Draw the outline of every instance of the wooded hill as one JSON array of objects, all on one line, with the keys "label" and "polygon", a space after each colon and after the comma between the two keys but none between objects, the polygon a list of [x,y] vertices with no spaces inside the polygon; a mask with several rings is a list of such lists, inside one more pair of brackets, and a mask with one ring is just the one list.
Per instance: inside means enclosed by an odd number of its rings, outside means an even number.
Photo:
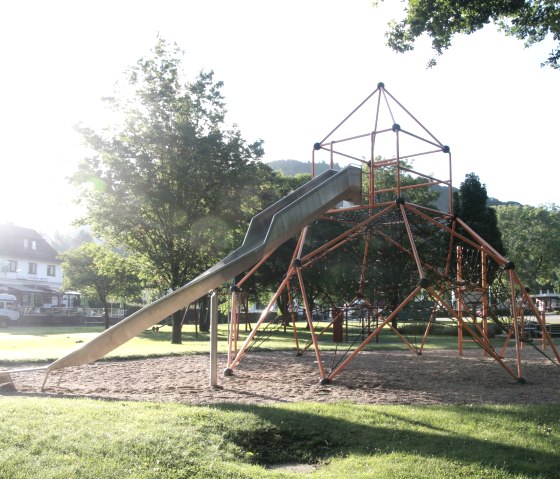
[{"label": "wooded hill", "polygon": [[[311,161],[305,162],[291,159],[289,160],[276,160],[267,163],[272,169],[278,171],[287,176],[295,176],[301,174],[311,174]],[[439,196],[434,205],[438,210],[445,211],[448,205],[447,190],[444,186],[434,186],[433,189],[439,192]],[[489,197],[487,203],[488,206],[510,205],[520,205],[520,203],[513,201],[502,201],[498,199]],[[316,175],[320,174],[327,170],[330,166],[326,163],[323,162],[315,164],[315,171]],[[342,168],[338,163],[334,163],[334,170],[339,170]],[[453,187],[453,191],[458,191],[458,188]]]}]

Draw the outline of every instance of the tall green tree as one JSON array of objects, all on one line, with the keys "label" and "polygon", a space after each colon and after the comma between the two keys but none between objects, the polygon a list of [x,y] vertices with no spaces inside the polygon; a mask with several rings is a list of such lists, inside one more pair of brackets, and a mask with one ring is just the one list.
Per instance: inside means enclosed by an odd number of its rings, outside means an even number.
[{"label": "tall green tree", "polygon": [[[248,145],[235,126],[229,128],[225,122],[226,109],[221,90],[223,83],[214,81],[212,72],[202,72],[192,81],[186,81],[182,72],[182,53],[177,46],[171,46],[159,38],[150,56],[141,59],[129,69],[121,91],[104,100],[114,112],[115,122],[100,131],[81,126],[77,128],[94,154],[83,161],[73,180],[80,188],[80,199],[88,208],[83,222],[90,224],[97,235],[114,245],[124,246],[126,251],[142,258],[154,284],[163,290],[176,290],[205,270],[240,240],[245,223],[262,206],[261,189],[262,178],[270,174],[270,169],[259,162],[263,154],[261,140]],[[181,311],[174,313],[172,343],[181,343],[182,315]]]},{"label": "tall green tree", "polygon": [[480,178],[474,173],[469,173],[461,184],[458,192],[454,194],[454,212],[477,233],[495,249],[504,256],[506,252],[502,239],[502,235],[498,223],[495,209],[488,206],[488,197],[486,186],[480,182]]},{"label": "tall green tree", "polygon": [[560,207],[553,205],[542,206],[538,207],[526,206],[505,205],[496,207],[498,223],[503,235],[504,243],[508,251],[508,258],[514,262],[518,273],[522,281],[534,291],[543,286],[552,285],[556,291],[560,291]]},{"label": "tall green tree", "polygon": [[[452,37],[456,34],[470,34],[494,21],[506,34],[524,41],[526,47],[542,41],[550,35],[557,45],[542,64],[556,69],[560,68],[560,2],[553,0],[407,0],[405,10],[405,18],[399,22],[394,21],[389,24],[389,30],[386,34],[389,46],[396,51],[403,52],[413,50],[415,41],[425,33],[431,38],[433,50],[439,55],[451,46]],[[431,59],[428,66],[435,66],[436,60]]]},{"label": "tall green tree", "polygon": [[109,328],[109,299],[125,299],[135,297],[141,292],[142,284],[135,264],[132,260],[122,257],[105,246],[94,243],[84,243],[80,247],[69,250],[61,255],[65,275],[63,287],[68,290],[77,290],[85,294],[90,298],[99,300],[104,308],[105,328]]}]

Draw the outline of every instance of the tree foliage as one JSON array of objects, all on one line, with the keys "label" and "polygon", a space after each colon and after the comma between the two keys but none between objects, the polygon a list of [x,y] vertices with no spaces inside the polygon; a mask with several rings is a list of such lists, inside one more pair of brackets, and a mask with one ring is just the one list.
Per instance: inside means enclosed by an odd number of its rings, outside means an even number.
[{"label": "tree foliage", "polygon": [[103,304],[105,320],[105,327],[109,328],[109,310],[108,303],[110,298],[117,299],[125,299],[137,296],[141,290],[142,284],[139,278],[135,263],[128,259],[121,256],[104,246],[94,243],[84,243],[80,247],[67,251],[61,255],[65,274],[63,288],[77,290],[85,294],[90,298],[99,300]]},{"label": "tree foliage", "polygon": [[501,231],[498,225],[495,209],[487,206],[488,198],[487,191],[485,185],[481,184],[479,177],[473,173],[469,173],[461,184],[459,191],[454,194],[454,208],[455,212],[462,220],[503,256],[506,252],[502,239]]},{"label": "tree foliage", "polygon": [[[560,3],[554,0],[425,0],[408,0],[405,10],[405,18],[399,22],[395,21],[391,22],[387,33],[388,45],[397,52],[405,52],[413,49],[416,39],[425,33],[431,38],[433,48],[439,56],[449,47],[455,34],[470,34],[480,29],[491,22],[495,23],[507,34],[523,40],[527,47],[542,41],[549,35],[557,42],[555,48],[542,64],[556,69],[560,68]],[[435,59],[431,59],[428,66],[436,65]]]},{"label": "tree foliage", "polygon": [[552,285],[556,290],[560,290],[560,208],[555,205],[537,207],[508,205],[496,207],[498,223],[503,234],[504,243],[508,251],[508,258],[514,262],[518,273],[522,281],[534,291],[544,286]]},{"label": "tree foliage", "polygon": [[72,233],[66,233],[56,232],[52,241],[52,246],[59,252],[64,252],[68,250],[76,248],[80,246],[85,243],[93,242],[93,239],[90,233],[85,230],[81,229],[76,232]]},{"label": "tree foliage", "polygon": [[[399,176],[400,186],[403,188],[401,196],[408,202],[429,207],[438,199],[439,193],[432,188],[418,186],[429,183],[428,179],[412,175],[401,168],[409,169],[413,166],[412,162],[408,162],[401,160],[400,165],[401,170]],[[375,194],[375,201],[378,203],[395,200],[396,196],[396,191],[384,192],[381,190],[391,189],[395,189],[397,184],[397,172],[395,167],[376,169],[374,182]],[[368,191],[369,166],[364,167],[363,183],[362,187],[363,191]],[[382,157],[377,157],[376,161],[382,160]]]},{"label": "tree foliage", "polygon": [[[262,186],[271,173],[270,169],[259,162],[263,154],[262,141],[248,144],[235,126],[229,128],[225,122],[226,108],[221,92],[222,82],[214,82],[213,72],[202,72],[191,82],[184,81],[182,71],[182,53],[176,46],[172,47],[159,38],[150,56],[139,60],[127,73],[126,82],[116,96],[104,100],[114,112],[114,123],[98,131],[80,125],[78,130],[94,154],[83,161],[73,180],[80,188],[81,199],[88,209],[84,219],[101,238],[142,258],[154,284],[163,290],[175,289],[183,285],[215,263],[217,259],[239,242],[246,222],[262,205]],[[180,342],[181,314],[174,316],[173,342]]]}]

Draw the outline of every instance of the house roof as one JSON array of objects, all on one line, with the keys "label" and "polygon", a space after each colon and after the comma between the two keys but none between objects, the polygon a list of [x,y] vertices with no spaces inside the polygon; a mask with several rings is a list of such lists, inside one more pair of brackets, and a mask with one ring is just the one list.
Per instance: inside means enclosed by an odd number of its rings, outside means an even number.
[{"label": "house roof", "polygon": [[[0,255],[10,258],[22,258],[31,260],[55,262],[60,263],[57,259],[58,253],[38,232],[32,229],[16,226],[12,224],[0,225]],[[34,241],[35,248],[32,247]]]},{"label": "house roof", "polygon": [[560,298],[560,294],[554,293],[541,293],[539,294],[533,294],[532,297],[535,298],[541,299],[548,298]]}]

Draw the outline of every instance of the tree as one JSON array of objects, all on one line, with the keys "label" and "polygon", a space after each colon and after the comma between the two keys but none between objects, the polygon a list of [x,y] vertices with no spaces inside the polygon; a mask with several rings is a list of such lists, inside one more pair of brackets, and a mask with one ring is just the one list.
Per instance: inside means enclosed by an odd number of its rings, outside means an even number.
[{"label": "tree", "polygon": [[54,238],[52,241],[52,246],[59,252],[64,252],[68,250],[76,248],[85,243],[93,242],[93,239],[90,233],[85,230],[81,229],[76,232],[72,233],[67,233],[55,232]]},{"label": "tree", "polygon": [[[505,256],[506,252],[502,239],[502,235],[497,220],[495,209],[488,206],[488,198],[486,186],[481,183],[479,177],[473,173],[469,173],[461,184],[459,191],[453,193],[453,205],[454,211],[462,220],[499,253]],[[467,246],[462,256],[462,267],[464,273],[471,272],[462,278],[472,283],[482,283],[482,270],[478,266],[479,254],[459,240],[457,245]],[[492,261],[487,261],[486,277],[489,284],[493,282],[499,271],[498,264]],[[455,231],[467,237],[471,236],[466,233],[462,227],[458,225]]]},{"label": "tree", "polygon": [[[555,0],[442,0],[436,2],[429,0],[408,0],[404,19],[399,22],[394,21],[389,24],[389,30],[386,34],[389,46],[398,53],[413,50],[416,39],[425,33],[431,38],[433,50],[439,55],[450,46],[453,35],[459,33],[470,34],[480,29],[490,22],[495,22],[508,35],[524,40],[526,47],[542,41],[549,35],[557,42],[556,47],[542,64],[556,69],[560,68],[560,4]],[[428,66],[435,66],[436,60],[431,59]]]},{"label": "tree", "polygon": [[[73,180],[80,188],[80,195],[88,210],[84,219],[102,239],[141,257],[155,284],[162,290],[176,290],[212,265],[241,239],[245,223],[262,206],[261,183],[272,171],[259,162],[263,154],[262,141],[247,144],[235,126],[227,128],[225,124],[225,108],[221,82],[214,82],[212,72],[202,72],[191,82],[184,82],[181,69],[181,51],[159,38],[150,57],[140,59],[128,72],[125,87],[117,96],[104,99],[120,120],[98,132],[83,126],[77,127],[86,143],[96,153],[83,161]],[[178,311],[173,318],[172,343],[181,343],[182,312]]]},{"label": "tree", "polygon": [[[376,193],[379,191],[391,188],[396,188],[397,182],[397,174],[395,166],[390,168],[381,168],[375,170],[375,179],[374,184],[375,192],[375,201],[379,203],[396,199],[396,192],[388,192]],[[416,187],[403,190],[402,195],[408,202],[423,206],[432,207],[434,202],[438,199],[439,193],[433,189],[427,187]],[[400,174],[400,183],[401,187],[410,187],[416,185],[421,185],[429,183],[429,179],[415,176],[401,169]],[[364,192],[368,190],[369,167],[364,167],[363,183],[362,187]],[[400,160],[400,168],[412,169],[413,163]],[[383,160],[379,155],[375,161]]]},{"label": "tree", "polygon": [[534,290],[547,285],[553,285],[556,290],[560,290],[560,264],[558,260],[560,256],[560,208],[555,205],[543,206],[539,207],[506,205],[496,207],[498,223],[503,234],[504,243],[508,251],[508,259],[514,262],[517,272],[524,283]]},{"label": "tree", "polygon": [[501,254],[505,255],[506,250],[502,240],[502,235],[497,221],[496,212],[493,208],[487,206],[488,198],[486,186],[481,183],[479,177],[474,173],[469,173],[461,184],[459,191],[454,193],[454,209],[456,214],[497,251]]},{"label": "tree", "polygon": [[131,260],[122,257],[106,247],[95,243],[86,243],[59,256],[62,258],[65,275],[63,288],[81,291],[91,298],[95,298],[101,302],[104,310],[105,328],[109,329],[109,298],[130,298],[138,295],[141,290],[141,284],[135,266]]}]

